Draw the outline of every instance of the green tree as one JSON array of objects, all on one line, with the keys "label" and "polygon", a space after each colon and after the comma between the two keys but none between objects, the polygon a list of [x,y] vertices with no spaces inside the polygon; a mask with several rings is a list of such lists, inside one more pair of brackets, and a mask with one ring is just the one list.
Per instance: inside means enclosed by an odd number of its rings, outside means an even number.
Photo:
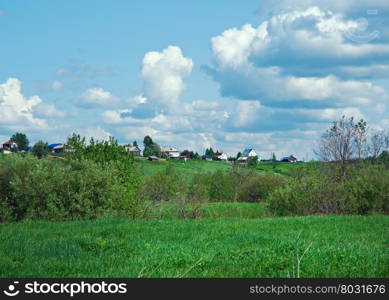
[{"label": "green tree", "polygon": [[145,136],[143,142],[144,146],[147,147],[152,145],[153,143],[153,141],[151,137],[149,136]]},{"label": "green tree", "polygon": [[210,156],[213,158],[215,153],[214,154],[214,149],[213,151],[212,147],[208,148],[210,149],[206,148],[205,155]]},{"label": "green tree", "polygon": [[81,137],[79,134],[73,133],[71,137],[69,137],[67,143],[66,148],[70,149],[74,149],[76,152],[81,151],[86,147],[86,144],[85,137]]},{"label": "green tree", "polygon": [[143,156],[145,157],[154,156],[161,157],[161,150],[160,146],[156,143],[155,144],[150,136],[145,136],[144,139],[143,144],[144,142],[144,147]]},{"label": "green tree", "polygon": [[33,155],[40,159],[48,154],[48,146],[47,142],[40,140],[33,146],[32,150],[31,150]]},{"label": "green tree", "polygon": [[133,144],[134,147],[137,147],[138,145],[137,141],[134,141]]},{"label": "green tree", "polygon": [[272,165],[273,169],[275,169],[277,164],[277,161],[275,153],[273,151],[272,156]]},{"label": "green tree", "polygon": [[28,149],[29,141],[26,135],[26,134],[21,133],[17,133],[13,135],[12,135],[10,139],[11,142],[15,142],[18,146],[18,150],[20,151],[22,150],[26,150]]},{"label": "green tree", "polygon": [[240,152],[238,152],[236,158],[239,159],[237,158],[242,157],[242,153]]}]

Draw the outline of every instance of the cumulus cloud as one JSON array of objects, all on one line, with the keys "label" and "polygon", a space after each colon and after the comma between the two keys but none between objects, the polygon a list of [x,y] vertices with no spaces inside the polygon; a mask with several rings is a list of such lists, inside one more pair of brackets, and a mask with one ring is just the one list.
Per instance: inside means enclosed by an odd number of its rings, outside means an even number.
[{"label": "cumulus cloud", "polygon": [[[258,67],[265,67],[276,66],[281,67],[284,73],[307,76],[317,76],[330,71],[334,74],[338,72],[337,67],[341,66],[364,65],[368,66],[383,61],[388,61],[389,51],[389,43],[375,35],[368,38],[369,33],[362,33],[366,28],[366,23],[358,19],[348,19],[341,14],[337,14],[330,11],[325,11],[316,7],[311,7],[304,10],[294,10],[273,16],[262,23],[256,28],[249,24],[245,25],[240,29],[234,28],[226,30],[220,35],[212,38],[211,42],[214,55],[220,66],[236,68],[250,62]],[[376,37],[377,41],[370,44]]]},{"label": "cumulus cloud", "polygon": [[81,98],[83,101],[83,103],[99,106],[110,106],[115,105],[119,102],[118,98],[114,97],[111,93],[99,87],[95,87],[87,90],[82,94]]},{"label": "cumulus cloud", "polygon": [[[375,114],[385,114],[389,95],[383,87],[375,83],[372,79],[387,74],[388,70],[386,62],[389,61],[389,43],[383,41],[353,41],[349,36],[362,30],[363,22],[344,16],[341,10],[334,12],[313,6],[274,13],[257,27],[248,24],[239,29],[231,28],[210,40],[216,64],[205,69],[220,85],[221,95],[249,101],[257,98],[264,106],[281,109],[286,108],[293,111],[300,110],[300,117],[312,115],[316,112],[318,121],[328,119],[324,116],[336,116],[339,111],[354,112],[357,116],[362,109],[366,117],[372,121],[376,118]],[[311,109],[310,113],[301,114],[303,109]],[[266,114],[266,109],[264,115],[275,115],[274,111]],[[297,119],[290,117],[292,127],[292,120]]]},{"label": "cumulus cloud", "polygon": [[249,125],[253,123],[259,118],[258,114],[261,107],[261,105],[259,101],[238,101],[236,106],[234,123],[235,127],[241,127]]},{"label": "cumulus cloud", "polygon": [[169,46],[161,52],[154,51],[146,53],[143,59],[141,73],[144,85],[144,91],[145,97],[164,107],[172,108],[178,103],[179,98],[185,87],[184,80],[191,72],[193,67],[193,61],[189,58],[184,57],[180,48],[176,46]]},{"label": "cumulus cloud", "polygon": [[230,67],[235,68],[246,63],[252,52],[258,52],[265,48],[267,43],[269,42],[267,29],[268,23],[265,22],[256,28],[249,24],[244,25],[241,29],[234,28],[226,30],[222,34],[211,39],[212,47],[215,56],[222,67]]},{"label": "cumulus cloud", "polygon": [[47,129],[47,124],[44,119],[38,118],[34,115],[34,109],[43,101],[38,96],[34,96],[27,98],[22,94],[21,87],[21,81],[15,78],[10,78],[5,82],[0,85],[0,124],[14,130],[20,128],[43,129]]},{"label": "cumulus cloud", "polygon": [[[214,59],[214,64],[203,68],[219,84],[221,95],[229,98],[224,101],[236,101],[235,111],[231,112],[231,118],[225,122],[217,136],[218,140],[227,143],[232,148],[244,140],[257,140],[251,146],[272,151],[279,147],[291,151],[300,144],[305,145],[310,153],[313,143],[327,127],[329,123],[343,115],[366,119],[371,124],[381,124],[388,112],[389,95],[383,82],[375,80],[386,78],[389,73],[389,39],[382,35],[376,36],[370,35],[372,22],[366,24],[365,19],[358,18],[352,5],[337,1],[328,1],[331,5],[324,5],[322,1],[300,1],[298,6],[295,1],[269,2],[265,0],[260,11],[262,18],[267,7],[272,3],[280,10],[268,10],[269,14],[258,26],[247,24],[239,28],[230,28],[210,40]],[[376,1],[379,13],[385,11],[381,9],[384,2]]]}]

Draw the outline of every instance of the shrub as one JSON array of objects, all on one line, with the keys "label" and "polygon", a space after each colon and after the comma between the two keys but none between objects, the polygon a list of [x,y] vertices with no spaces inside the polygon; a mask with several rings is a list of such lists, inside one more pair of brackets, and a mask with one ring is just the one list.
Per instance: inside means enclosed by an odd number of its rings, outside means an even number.
[{"label": "shrub", "polygon": [[238,202],[257,202],[264,201],[269,194],[285,182],[282,177],[278,175],[268,174],[259,174],[252,172],[241,185],[237,186],[238,194]]},{"label": "shrub", "polygon": [[179,176],[173,172],[172,166],[168,166],[165,171],[157,173],[149,177],[144,178],[140,185],[138,196],[139,197],[146,201],[154,202],[167,201],[175,199],[179,191],[180,185],[184,184]]},{"label": "shrub", "polygon": [[232,176],[228,172],[224,172],[219,170],[209,175],[202,175],[208,180],[209,188],[208,186],[209,192],[209,198],[211,202],[230,202],[234,201],[235,187],[235,183]]},{"label": "shrub", "polygon": [[130,191],[128,185],[123,184],[122,172],[113,164],[103,168],[98,164],[89,160],[71,161],[71,162],[49,159],[38,159],[31,157],[24,157],[11,156],[0,160],[0,183],[2,192],[0,196],[1,222],[28,219],[65,220],[86,219],[92,219],[102,216],[127,216],[134,213],[136,206],[134,202],[133,191]]},{"label": "shrub", "polygon": [[310,167],[302,166],[288,180],[286,184],[280,187],[270,194],[267,200],[271,211],[277,215],[298,215],[321,214],[356,214],[389,213],[389,174],[388,170],[379,165],[367,163],[357,163],[350,165],[346,171],[345,176],[342,169],[338,168],[336,164],[329,164],[327,163]]}]

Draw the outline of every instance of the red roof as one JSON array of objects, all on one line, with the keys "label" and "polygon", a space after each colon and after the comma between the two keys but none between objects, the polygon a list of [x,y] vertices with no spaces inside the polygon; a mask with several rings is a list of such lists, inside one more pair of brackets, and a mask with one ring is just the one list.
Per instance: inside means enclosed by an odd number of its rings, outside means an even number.
[{"label": "red roof", "polygon": [[2,144],[4,145],[18,145],[14,142],[8,141],[4,143]]}]

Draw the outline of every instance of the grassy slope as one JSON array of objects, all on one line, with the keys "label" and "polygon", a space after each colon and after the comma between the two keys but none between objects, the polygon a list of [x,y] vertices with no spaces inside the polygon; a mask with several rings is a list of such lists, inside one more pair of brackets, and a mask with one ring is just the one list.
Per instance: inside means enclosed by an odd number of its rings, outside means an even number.
[{"label": "grassy slope", "polygon": [[[152,175],[156,173],[165,171],[166,167],[170,165],[175,171],[184,176],[191,178],[196,174],[200,173],[213,172],[220,170],[229,170],[232,166],[230,163],[217,161],[189,160],[186,162],[179,160],[162,161],[152,162],[142,158],[136,158],[137,167],[141,174],[147,175]],[[259,172],[267,172],[285,174],[290,174],[290,172],[293,168],[302,163],[283,163],[279,162],[276,164],[276,168],[273,168],[272,162],[260,162],[256,169]]]},{"label": "grassy slope", "polygon": [[[74,277],[139,277],[281,277],[291,276],[296,265],[294,260],[297,249],[301,253],[312,243],[311,247],[301,263],[301,277],[378,277],[389,276],[388,252],[388,238],[389,216],[327,216],[319,217],[245,219],[207,219],[188,221],[148,221],[106,220],[56,223],[42,222],[32,222],[0,225],[0,277]],[[300,233],[300,242],[296,244],[296,238]]]},{"label": "grassy slope", "polygon": [[158,161],[152,162],[142,158],[137,158],[136,163],[137,169],[142,176],[150,176],[160,172],[165,172],[167,166],[171,166],[175,172],[190,182],[196,174],[203,173],[214,172],[218,170],[227,170],[231,168],[231,164],[225,162],[213,161],[189,160],[186,162],[179,160]]}]

